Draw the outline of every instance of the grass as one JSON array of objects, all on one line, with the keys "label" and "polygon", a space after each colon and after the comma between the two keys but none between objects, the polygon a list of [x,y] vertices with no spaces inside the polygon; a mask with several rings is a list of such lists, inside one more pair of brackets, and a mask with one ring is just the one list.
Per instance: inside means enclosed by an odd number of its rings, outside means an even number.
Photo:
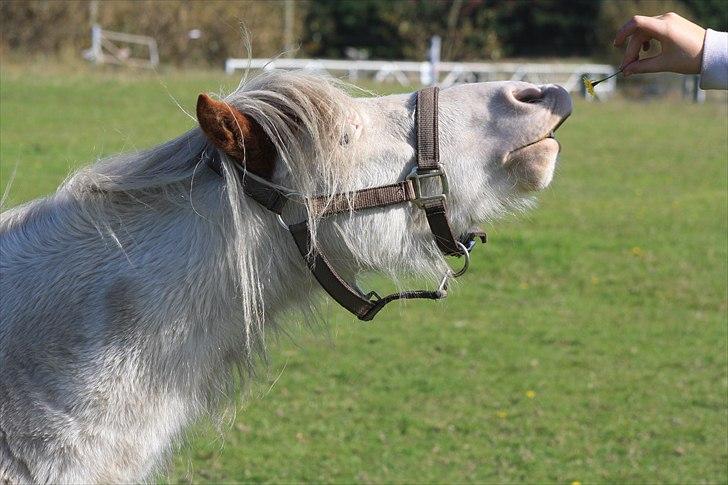
[{"label": "grass", "polygon": [[[700,106],[671,102],[633,103],[615,100],[604,103],[577,102],[572,118],[558,132],[564,149],[555,184],[540,197],[540,207],[524,217],[495,222],[489,229],[490,243],[477,251],[472,269],[445,304],[415,303],[386,309],[374,324],[360,324],[329,304],[330,328],[322,334],[293,328],[292,336],[271,344],[271,358],[230,422],[217,428],[203,423],[193,430],[163,482],[465,482],[615,482],[728,483],[727,247],[728,116],[725,101]],[[63,71],[59,74],[36,68],[4,66],[0,79],[0,181],[5,187],[15,166],[17,170],[7,207],[51,192],[72,169],[102,155],[160,142],[194,125],[170,99],[170,94],[191,112],[197,92],[235,86],[235,80],[210,73],[168,73],[158,76]]]}]

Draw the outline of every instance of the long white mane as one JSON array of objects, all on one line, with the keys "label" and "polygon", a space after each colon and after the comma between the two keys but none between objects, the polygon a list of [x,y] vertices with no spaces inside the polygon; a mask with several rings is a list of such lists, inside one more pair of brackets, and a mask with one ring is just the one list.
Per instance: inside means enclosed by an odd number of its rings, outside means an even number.
[{"label": "long white mane", "polygon": [[[254,348],[263,349],[263,309],[260,263],[252,260],[249,248],[260,243],[258,236],[267,230],[253,201],[244,196],[240,188],[239,173],[231,168],[232,161],[210,143],[200,129],[196,127],[174,139],[147,150],[108,157],[75,173],[58,190],[55,197],[72,198],[103,237],[112,241],[123,251],[124,247],[117,233],[116,224],[131,207],[160,205],[160,200],[176,205],[196,202],[195,191],[207,189],[199,180],[209,162],[222,161],[224,181],[222,231],[231,236],[228,263],[235,267],[245,329],[246,362],[250,365]],[[354,155],[351,150],[343,150],[339,142],[352,100],[344,90],[345,84],[332,78],[300,72],[268,71],[254,77],[224,99],[256,120],[273,142],[279,155],[277,173],[290,174],[281,181],[303,196],[330,194],[344,190],[351,185]],[[20,208],[3,214],[0,229],[11,227],[24,210]],[[311,211],[311,225],[315,229],[318,221]],[[205,211],[197,206],[202,218]]]},{"label": "long white mane", "polygon": [[[197,127],[174,139],[146,151],[112,156],[74,173],[52,196],[5,211],[0,218],[4,314],[18,318],[16,323],[6,320],[0,328],[0,358],[23,349],[26,356],[9,361],[18,367],[5,369],[6,381],[0,383],[0,393],[27,393],[12,376],[55,356],[35,346],[45,339],[45,346],[67,346],[76,332],[85,340],[63,354],[79,360],[87,352],[99,359],[102,375],[81,369],[51,384],[53,389],[67,388],[58,406],[94,406],[75,400],[81,391],[73,388],[79,380],[97,381],[95,388],[117,381],[123,374],[131,377],[118,388],[108,388],[110,402],[126,400],[140,392],[151,414],[124,417],[124,412],[108,407],[109,416],[89,414],[89,423],[101,420],[105,434],[115,434],[133,418],[141,428],[128,434],[150,432],[145,423],[163,422],[164,430],[157,428],[161,445],[197,415],[214,409],[239,381],[229,375],[234,368],[252,372],[256,355],[265,357],[266,330],[275,329],[280,310],[292,302],[306,314],[312,316],[311,286],[299,284],[312,278],[302,270],[292,282],[283,277],[293,257],[281,251],[282,229],[270,222],[270,215],[242,193],[238,173]],[[266,72],[242,85],[225,100],[258,122],[274,144],[278,153],[276,177],[300,195],[340,192],[352,181],[351,151],[342,150],[339,141],[352,99],[331,79],[298,72]],[[76,317],[75,327],[64,329],[68,319],[57,315],[29,325],[45,337],[33,341],[21,335],[28,293],[37,295],[56,282],[61,277],[74,299],[98,289],[102,300],[92,311],[79,302],[67,301],[73,312],[91,311],[91,315]],[[84,452],[99,463],[99,476],[127,476],[122,470],[100,471],[115,452],[93,446]],[[0,429],[10,436],[17,435],[13,425],[22,421],[16,410],[4,409]],[[143,453],[155,461],[129,467],[128,476],[145,476],[159,462],[160,454]],[[27,251],[39,267],[23,277],[15,270]],[[57,269],[59,255],[67,253],[68,276],[51,274]],[[223,181],[205,165],[221,161]],[[60,463],[46,463],[48,480],[55,476]],[[64,431],[51,429],[59,443],[69,437]],[[4,474],[3,446],[0,442],[0,479]],[[157,382],[162,386],[151,394],[145,387]],[[35,308],[59,304],[40,299]],[[159,406],[169,408],[167,417],[159,416]],[[29,458],[37,452],[25,451],[21,454]],[[87,246],[83,257],[76,251]],[[68,446],[82,446],[74,439]],[[112,347],[97,347],[107,341]],[[34,412],[37,420],[47,419]]]}]

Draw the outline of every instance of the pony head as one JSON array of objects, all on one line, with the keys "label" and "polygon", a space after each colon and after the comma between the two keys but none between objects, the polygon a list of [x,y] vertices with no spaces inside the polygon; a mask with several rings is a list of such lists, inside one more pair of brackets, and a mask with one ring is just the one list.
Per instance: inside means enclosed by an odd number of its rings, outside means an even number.
[{"label": "pony head", "polygon": [[[306,196],[352,191],[402,181],[416,164],[416,93],[380,97],[354,98],[329,79],[300,73],[279,73],[262,75],[221,102],[202,94],[198,99],[197,114],[201,129],[229,163],[242,164],[251,172]],[[448,215],[455,232],[463,233],[506,212],[530,206],[533,192],[546,188],[552,180],[560,147],[552,134],[571,113],[572,105],[568,92],[556,85],[538,86],[521,82],[491,82],[453,86],[440,91],[438,112],[440,159],[449,180]],[[442,271],[444,260],[439,256],[421,211],[411,204],[370,211],[352,212],[331,218],[333,222],[319,225],[315,213],[303,211],[285,216],[292,221],[307,217],[318,234],[317,242],[348,264],[351,274],[368,269],[382,270],[394,275],[400,270],[419,272]]]}]

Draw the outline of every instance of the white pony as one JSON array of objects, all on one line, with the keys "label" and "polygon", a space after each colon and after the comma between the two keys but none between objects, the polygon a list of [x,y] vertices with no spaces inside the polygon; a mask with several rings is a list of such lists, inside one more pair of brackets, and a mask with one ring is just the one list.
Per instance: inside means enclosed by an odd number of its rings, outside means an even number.
[{"label": "white pony", "polygon": [[[242,157],[248,170],[306,196],[344,192],[401,181],[415,163],[414,94],[353,99],[332,80],[303,73],[267,72],[247,82],[222,102],[202,103],[201,126],[150,150],[109,158],[77,172],[52,195],[3,212],[0,224],[0,482],[130,482],[149,479],[162,467],[185,427],[204,414],[216,410],[233,381],[232,371],[250,369],[280,317],[292,311],[313,312],[317,286],[289,235],[272,214],[243,194],[234,162]],[[571,99],[561,87],[513,82],[461,85],[441,90],[439,106],[440,157],[449,177],[448,218],[458,234],[514,208],[527,207],[531,193],[550,183],[560,146],[550,135],[571,112]],[[362,271],[378,270],[394,276],[415,273],[437,278],[446,270],[445,260],[436,248],[423,214],[410,203],[371,211],[345,213],[319,221],[311,215],[316,245],[332,259],[343,277],[353,278]],[[221,149],[206,137],[217,130],[234,138],[235,150]],[[219,163],[222,177],[209,168],[209,162]]]}]

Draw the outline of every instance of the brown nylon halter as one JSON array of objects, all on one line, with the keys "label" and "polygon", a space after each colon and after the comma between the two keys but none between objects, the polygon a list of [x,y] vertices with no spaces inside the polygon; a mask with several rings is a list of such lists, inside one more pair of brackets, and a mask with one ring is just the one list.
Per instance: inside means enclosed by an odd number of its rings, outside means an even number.
[{"label": "brown nylon halter", "polygon": [[[349,284],[340,277],[323,254],[313,245],[309,228],[306,221],[286,226],[292,235],[301,255],[315,278],[327,293],[342,306],[362,320],[369,321],[389,302],[400,299],[441,299],[447,296],[447,278],[460,276],[467,267],[470,252],[477,238],[486,243],[485,233],[479,232],[468,233],[458,238],[454,236],[446,215],[446,201],[449,188],[445,172],[439,161],[438,100],[439,88],[429,87],[417,92],[416,117],[416,140],[417,165],[405,180],[388,185],[362,189],[348,194],[340,194],[313,197],[309,202],[321,217],[347,212],[377,208],[411,202],[424,210],[429,226],[440,251],[447,256],[466,256],[466,267],[459,272],[446,274],[437,290],[416,290],[400,292],[381,297],[374,292],[365,294],[354,284]],[[245,171],[244,167],[234,164],[240,175],[244,193],[280,218],[286,205],[292,198],[288,189],[271,183]],[[422,182],[427,179],[439,179],[441,191],[433,195],[425,195]],[[220,175],[220,167],[210,165]]]}]

